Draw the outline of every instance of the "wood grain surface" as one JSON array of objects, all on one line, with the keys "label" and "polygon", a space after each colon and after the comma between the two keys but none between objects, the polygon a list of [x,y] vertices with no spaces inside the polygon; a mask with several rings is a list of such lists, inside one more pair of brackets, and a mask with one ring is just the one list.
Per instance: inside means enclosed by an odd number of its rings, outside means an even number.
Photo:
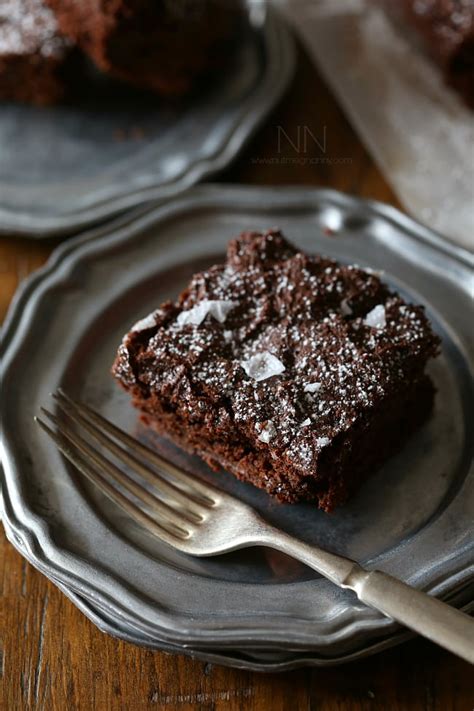
[{"label": "wood grain surface", "polygon": [[[424,641],[418,639],[363,661],[329,669],[308,669],[275,675],[245,672],[206,664],[186,657],[146,651],[102,634],[45,578],[34,569],[1,536],[0,578],[2,589],[1,635],[3,643],[0,708],[8,710],[97,711],[155,709],[249,711],[311,710],[318,711],[469,711],[474,708],[473,671],[466,663]],[[219,179],[229,182],[260,184],[300,184],[330,187],[358,195],[379,199],[398,206],[397,200],[304,53],[300,49],[297,75],[288,93],[237,160]],[[0,239],[0,317],[4,317],[13,293],[23,278],[43,263],[59,240],[38,241],[14,238]]]}]

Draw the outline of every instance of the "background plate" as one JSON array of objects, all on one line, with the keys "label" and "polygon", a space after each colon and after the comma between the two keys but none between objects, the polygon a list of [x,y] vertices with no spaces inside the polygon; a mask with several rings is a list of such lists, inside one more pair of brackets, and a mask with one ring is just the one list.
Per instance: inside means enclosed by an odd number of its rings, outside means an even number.
[{"label": "background plate", "polygon": [[42,237],[74,231],[148,200],[166,198],[226,167],[235,157],[244,143],[278,100],[289,82],[294,70],[294,47],[292,38],[283,21],[273,13],[268,13],[261,19],[263,27],[244,33],[234,61],[221,78],[186,101],[174,103],[130,90],[98,75],[90,78],[87,94],[74,105],[49,108],[2,104],[0,111],[0,231]]},{"label": "background plate", "polygon": [[94,490],[85,485],[33,423],[33,416],[60,384],[131,432],[144,437],[126,395],[114,383],[108,372],[119,340],[130,324],[166,298],[175,296],[194,270],[221,257],[228,239],[243,229],[280,225],[290,238],[304,248],[385,271],[385,279],[413,299],[424,303],[443,342],[443,354],[431,367],[439,391],[433,418],[402,452],[366,484],[354,500],[331,517],[307,505],[283,506],[273,502],[263,493],[224,474],[214,475],[199,462],[160,440],[153,441],[177,462],[237,494],[282,528],[391,573],[419,587],[444,597],[466,586],[472,578],[473,548],[473,507],[472,443],[467,436],[467,424],[474,400],[470,370],[472,351],[469,319],[472,260],[467,252],[448,246],[440,237],[389,207],[355,200],[334,192],[296,189],[262,189],[206,186],[193,189],[184,196],[136,218],[128,218],[60,246],[44,269],[32,276],[18,294],[5,327],[4,382],[1,414],[4,425],[4,515],[15,545],[47,575],[121,623],[138,638],[202,650],[269,649],[300,654],[304,649],[332,659],[359,652],[395,632],[396,624],[360,604],[350,592],[340,590],[302,566],[277,553],[260,550],[241,551],[212,559],[193,559],[177,553],[149,537]]}]

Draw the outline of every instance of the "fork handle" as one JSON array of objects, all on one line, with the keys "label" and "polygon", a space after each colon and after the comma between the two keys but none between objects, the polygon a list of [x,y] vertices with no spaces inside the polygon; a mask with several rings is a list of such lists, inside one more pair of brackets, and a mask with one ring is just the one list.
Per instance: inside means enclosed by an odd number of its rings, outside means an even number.
[{"label": "fork handle", "polygon": [[310,545],[271,527],[265,527],[262,533],[260,543],[277,549],[303,562],[339,586],[354,591],[359,600],[452,652],[474,665],[474,618],[427,594],[413,588],[401,581],[385,573],[378,571],[367,571],[354,561]]},{"label": "fork handle", "polygon": [[474,618],[425,593],[415,589],[388,574],[378,571],[368,572],[358,566],[359,570],[354,571],[354,581],[349,581],[348,587],[356,593],[359,600],[383,613],[474,665]]}]

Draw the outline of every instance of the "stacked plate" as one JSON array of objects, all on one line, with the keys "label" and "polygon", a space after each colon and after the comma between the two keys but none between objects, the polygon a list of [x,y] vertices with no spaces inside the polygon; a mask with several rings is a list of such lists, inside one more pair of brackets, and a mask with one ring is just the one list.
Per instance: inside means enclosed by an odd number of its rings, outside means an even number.
[{"label": "stacked plate", "polygon": [[162,205],[136,211],[61,245],[46,266],[26,281],[16,297],[4,330],[1,416],[3,425],[3,518],[8,537],[17,549],[67,594],[101,629],[144,646],[194,654],[200,658],[247,668],[274,670],[306,664],[332,664],[364,655],[405,638],[396,625],[298,563],[275,552],[254,548],[214,558],[196,559],[181,555],[147,534],[77,474],[34,423],[33,418],[59,386],[137,437],[146,437],[125,394],[115,384],[109,372],[119,340],[133,322],[166,299],[175,297],[193,272],[221,258],[228,239],[245,229],[279,225],[291,240],[304,249],[384,271],[384,278],[407,298],[424,304],[443,343],[443,351],[430,370],[438,390],[434,416],[403,450],[365,485],[353,501],[330,517],[308,505],[285,506],[271,502],[265,494],[226,475],[211,473],[202,463],[161,440],[156,443],[171,460],[247,501],[272,523],[293,534],[383,570],[467,610],[472,599],[474,548],[474,473],[472,467],[473,441],[467,428],[473,411],[471,308],[472,256],[393,209],[328,191],[206,186],[192,189]]},{"label": "stacked plate", "polygon": [[218,81],[185,100],[167,103],[158,98],[129,90],[92,71],[87,86],[87,93],[73,105],[48,108],[16,105],[1,105],[0,118],[0,232],[39,236],[71,233],[146,201],[164,199],[227,167],[285,90],[293,74],[295,55],[293,40],[284,22],[272,12],[263,12],[261,4],[250,2],[248,31],[243,32],[234,57]]}]

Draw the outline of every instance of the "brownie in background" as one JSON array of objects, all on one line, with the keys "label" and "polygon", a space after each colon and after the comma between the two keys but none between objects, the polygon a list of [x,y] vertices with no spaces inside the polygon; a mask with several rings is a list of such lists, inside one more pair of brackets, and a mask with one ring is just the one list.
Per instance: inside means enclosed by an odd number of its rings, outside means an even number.
[{"label": "brownie in background", "polygon": [[47,0],[57,19],[61,32],[83,50],[103,72],[141,88],[148,89],[163,95],[179,96],[189,92],[193,87],[197,78],[211,70],[219,70],[229,53],[229,48],[238,32],[243,15],[242,3],[238,0],[125,0]]},{"label": "brownie in background", "polygon": [[59,32],[55,16],[42,0],[0,0],[0,100],[24,102],[40,105],[54,104],[61,100],[66,93],[68,78],[68,68],[72,65],[73,49],[71,43],[63,38]]},{"label": "brownie in background", "polygon": [[440,68],[447,84],[457,91],[468,106],[474,110],[474,0],[376,0],[398,24],[402,31],[413,37]]}]

